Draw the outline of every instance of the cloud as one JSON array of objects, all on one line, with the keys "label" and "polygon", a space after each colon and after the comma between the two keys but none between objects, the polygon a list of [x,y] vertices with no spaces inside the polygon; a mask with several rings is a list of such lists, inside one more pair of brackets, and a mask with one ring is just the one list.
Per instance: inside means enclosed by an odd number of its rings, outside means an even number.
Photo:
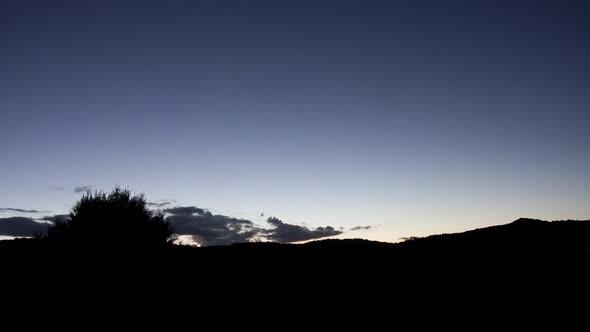
[{"label": "cloud", "polygon": [[54,224],[57,222],[63,222],[68,220],[69,219],[69,215],[68,214],[65,214],[61,215],[45,216],[41,218],[38,220],[47,221],[48,221]]},{"label": "cloud", "polygon": [[200,214],[204,214],[209,211],[194,206],[190,206],[182,207],[178,206],[180,207],[175,207],[162,210],[166,213],[169,213],[175,215],[187,215]]},{"label": "cloud", "polygon": [[30,210],[15,208],[0,208],[0,212],[11,212],[30,213],[45,213],[50,211],[34,210]]},{"label": "cloud", "polygon": [[[198,245],[228,245],[233,243],[250,242],[261,240],[267,240],[277,242],[297,242],[327,237],[342,234],[343,230],[338,230],[331,226],[321,227],[311,229],[306,226],[285,223],[278,218],[272,217],[267,219],[268,226],[263,227],[250,220],[211,213],[206,209],[193,206],[177,206],[161,210],[167,215],[166,219],[177,235],[192,238]],[[17,237],[41,235],[46,234],[49,227],[57,222],[67,220],[70,215],[62,215],[44,216],[36,221],[30,218],[22,217],[0,218],[0,235]],[[0,208],[0,212],[10,211],[15,212],[40,213],[45,211],[11,208]],[[161,207],[171,204],[172,201],[163,201],[147,203],[151,206]],[[357,226],[350,230],[368,229],[372,226]],[[89,190],[90,186],[75,187],[81,190]]]},{"label": "cloud", "polygon": [[374,226],[355,226],[357,227],[353,227],[349,230],[353,231],[364,230],[366,230],[370,229]]},{"label": "cloud", "polygon": [[163,201],[159,202],[148,202],[147,204],[148,206],[160,208],[171,204],[173,202],[169,201]]},{"label": "cloud", "polygon": [[74,192],[77,193],[86,192],[92,190],[92,186],[86,185],[88,186],[78,186],[74,187]]},{"label": "cloud", "polygon": [[202,245],[226,245],[237,242],[251,242],[261,233],[258,227],[254,226],[253,222],[245,219],[238,219],[222,215],[214,215],[210,212],[204,209],[192,206],[188,207],[176,207],[163,210],[173,215],[166,217],[177,235],[189,235],[193,236],[194,241]]},{"label": "cloud", "polygon": [[275,217],[270,217],[266,221],[275,228],[266,231],[266,238],[273,241],[280,242],[296,242],[316,239],[338,235],[344,232],[335,229],[331,226],[321,227],[312,230],[307,227],[303,226],[288,224]]},{"label": "cloud", "polygon": [[171,225],[177,235],[182,236],[192,236],[193,240],[200,245],[226,245],[238,242],[251,242],[264,239],[277,242],[295,242],[322,238],[337,235],[343,232],[330,226],[313,229],[303,226],[288,224],[274,217],[267,220],[272,228],[264,228],[247,219],[235,218],[223,215],[216,215],[207,210],[193,206],[175,207],[162,210],[169,215],[166,219]]},{"label": "cloud", "polygon": [[169,209],[165,209],[164,212],[172,214],[165,219],[169,221],[175,233],[181,236],[186,235],[191,235],[194,241],[202,245],[224,245],[231,244],[235,242],[251,242],[261,233],[251,220],[239,219],[217,214],[215,215],[208,211],[194,206],[179,206]]},{"label": "cloud", "polygon": [[0,235],[6,236],[19,237],[33,237],[33,236],[46,234],[50,224],[37,222],[30,218],[22,217],[11,217],[9,218],[0,218]]}]

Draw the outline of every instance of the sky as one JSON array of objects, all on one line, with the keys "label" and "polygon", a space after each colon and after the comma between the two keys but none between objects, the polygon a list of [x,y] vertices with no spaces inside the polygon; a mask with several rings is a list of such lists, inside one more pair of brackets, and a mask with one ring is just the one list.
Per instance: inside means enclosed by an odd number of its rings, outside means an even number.
[{"label": "sky", "polygon": [[[462,231],[510,222],[521,217],[545,219],[590,219],[590,20],[590,3],[581,0],[561,1],[433,1],[287,1],[174,1],[62,1],[3,0],[0,4],[0,218],[19,217],[37,218],[66,213],[86,189],[111,190],[116,184],[147,195],[148,201],[167,207],[196,207],[218,215],[281,226],[275,220],[313,231],[318,227],[332,227],[342,233],[336,238],[361,238],[394,242],[403,237]],[[370,227],[352,232],[354,226]]]}]

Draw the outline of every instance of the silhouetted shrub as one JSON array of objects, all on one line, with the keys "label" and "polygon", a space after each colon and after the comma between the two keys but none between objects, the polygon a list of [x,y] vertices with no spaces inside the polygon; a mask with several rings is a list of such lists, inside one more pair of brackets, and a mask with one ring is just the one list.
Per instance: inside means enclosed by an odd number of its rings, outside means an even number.
[{"label": "silhouetted shrub", "polygon": [[93,193],[87,192],[74,206],[69,215],[69,219],[65,221],[57,221],[54,227],[50,228],[48,234],[48,239],[70,242],[87,245],[116,246],[150,246],[166,244],[173,240],[173,233],[169,224],[161,213],[154,213],[147,208],[145,197],[139,194],[132,195],[129,190],[116,187],[110,194],[97,191]]}]

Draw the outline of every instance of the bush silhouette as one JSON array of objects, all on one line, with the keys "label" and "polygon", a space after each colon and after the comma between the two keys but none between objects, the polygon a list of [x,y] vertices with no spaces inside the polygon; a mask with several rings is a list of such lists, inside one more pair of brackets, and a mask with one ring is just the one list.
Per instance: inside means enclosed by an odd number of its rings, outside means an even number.
[{"label": "bush silhouette", "polygon": [[168,222],[164,218],[162,214],[152,212],[148,209],[144,195],[133,194],[128,190],[117,187],[109,194],[99,191],[93,193],[87,192],[74,206],[69,215],[69,219],[65,221],[56,221],[55,226],[49,229],[48,239],[75,243],[81,245],[122,246],[155,246],[170,243],[173,239],[173,233]]}]

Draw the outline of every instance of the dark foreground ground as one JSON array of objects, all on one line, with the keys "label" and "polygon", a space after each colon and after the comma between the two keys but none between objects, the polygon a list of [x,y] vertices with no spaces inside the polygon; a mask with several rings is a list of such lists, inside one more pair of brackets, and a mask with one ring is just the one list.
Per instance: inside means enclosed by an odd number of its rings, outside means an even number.
[{"label": "dark foreground ground", "polygon": [[386,308],[394,303],[418,306],[433,306],[447,310],[459,300],[459,305],[470,307],[484,302],[488,305],[501,301],[502,305],[517,304],[521,301],[559,304],[556,299],[581,302],[585,307],[590,281],[590,221],[562,221],[548,222],[521,218],[513,223],[455,234],[439,235],[393,244],[359,240],[323,240],[300,245],[265,243],[237,244],[225,247],[198,248],[177,246],[161,248],[110,248],[107,243],[99,248],[84,248],[40,240],[17,240],[0,242],[3,294],[15,291],[24,296],[51,298],[74,297],[111,299],[125,297],[148,302],[163,298],[168,303],[182,301],[248,310],[260,300],[266,305],[279,307],[303,301],[305,308],[329,306]]}]

